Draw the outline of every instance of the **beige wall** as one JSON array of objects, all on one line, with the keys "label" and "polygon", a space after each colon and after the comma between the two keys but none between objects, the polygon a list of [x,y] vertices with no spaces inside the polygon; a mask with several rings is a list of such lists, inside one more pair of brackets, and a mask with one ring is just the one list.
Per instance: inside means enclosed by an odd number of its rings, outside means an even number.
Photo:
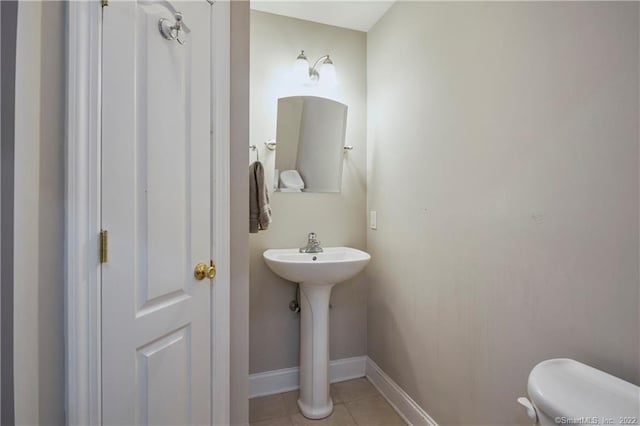
[{"label": "beige wall", "polygon": [[[250,237],[250,369],[252,373],[298,366],[299,317],[288,309],[289,301],[295,297],[295,286],[273,274],[262,260],[262,252],[269,248],[300,247],[306,243],[307,232],[315,231],[324,246],[345,245],[365,249],[366,75],[366,37],[364,33],[255,11],[251,11],[251,59],[250,140],[260,148],[260,160],[265,163],[267,174],[271,176],[275,155],[265,150],[264,143],[267,139],[275,138],[277,103],[279,97],[297,94],[311,94],[333,98],[348,105],[346,144],[354,145],[354,150],[347,154],[344,164],[342,194],[272,193],[273,222],[270,229]],[[363,277],[335,286],[332,294],[331,327],[331,359],[337,359],[366,354],[366,288]],[[327,53],[331,55],[336,67],[339,84],[334,90],[309,89],[292,85],[288,74],[298,53],[303,48],[311,61]],[[255,154],[251,153],[250,159],[255,161]]]},{"label": "beige wall", "polygon": [[246,164],[248,160],[249,120],[249,1],[232,1],[230,7],[231,30],[230,63],[231,103],[231,148],[230,152],[231,172],[230,214],[231,218],[231,262],[230,269],[231,277],[230,300],[231,304],[230,341],[231,348],[230,369],[230,419],[232,425],[247,425],[248,421],[249,321],[249,274],[248,265],[249,259],[248,212],[249,201]]},{"label": "beige wall", "polygon": [[65,7],[63,2],[20,2],[18,10],[18,23],[16,69],[15,199],[14,270],[14,354],[15,416],[16,424],[32,425],[37,424],[60,425],[65,423],[64,408],[65,371],[64,350],[64,175],[65,21]]},{"label": "beige wall", "polygon": [[566,2],[462,3],[397,2],[368,34],[368,207],[378,212],[378,231],[367,231],[367,247],[374,259],[367,269],[369,294],[368,319],[368,355],[442,425],[463,424],[508,425],[527,422],[515,399],[525,394],[528,373],[537,362],[554,357],[571,357],[636,383],[640,381],[639,336],[638,205],[639,81],[638,4]]},{"label": "beige wall", "polygon": [[63,391],[65,380],[64,329],[65,325],[64,304],[65,297],[64,284],[64,251],[59,249],[64,238],[65,178],[65,109],[61,107],[65,103],[66,89],[66,37],[64,29],[66,25],[66,8],[63,2],[57,1],[42,2],[42,75],[40,115],[40,157],[39,262],[40,287],[38,304],[40,333],[39,358],[39,372],[40,376],[39,397],[40,424],[65,424],[65,399]]}]

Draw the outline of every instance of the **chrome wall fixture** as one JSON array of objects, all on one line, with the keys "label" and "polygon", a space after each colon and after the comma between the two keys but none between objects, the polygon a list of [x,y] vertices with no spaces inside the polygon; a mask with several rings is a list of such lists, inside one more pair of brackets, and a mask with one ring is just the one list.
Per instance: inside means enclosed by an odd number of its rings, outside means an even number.
[{"label": "chrome wall fixture", "polygon": [[[270,139],[263,143],[267,149],[271,151],[275,151],[277,146],[276,140],[272,139]],[[345,145],[343,148],[344,152],[347,152],[352,150],[355,148],[351,145]],[[252,144],[253,145],[249,145],[250,150],[255,151],[257,154],[258,152],[257,146]]]},{"label": "chrome wall fixture", "polygon": [[159,30],[163,37],[168,40],[175,40],[182,45],[186,44],[186,40],[184,28],[183,17],[181,12],[175,12],[175,22],[172,26],[167,19],[161,18],[158,23]]},{"label": "chrome wall fixture", "polygon": [[[274,139],[270,139],[263,143],[267,149],[271,151],[275,151],[276,147],[276,142]],[[250,150],[256,153],[256,161],[260,161],[259,154],[259,150],[257,146],[258,145],[252,144],[248,146]]]},{"label": "chrome wall fixture", "polygon": [[294,73],[302,82],[306,81],[314,83],[321,81],[324,83],[335,84],[336,80],[336,71],[333,62],[328,54],[323,56],[316,60],[311,67],[303,49],[296,59],[294,66]]},{"label": "chrome wall fixture", "polygon": [[250,150],[255,152],[256,154],[256,161],[260,161],[259,155],[259,151],[256,145],[254,144],[248,146]]},{"label": "chrome wall fixture", "polygon": [[[277,146],[276,140],[274,139],[270,139],[263,143],[267,149],[271,151],[275,151]],[[248,146],[250,150],[256,153],[256,161],[260,161],[258,145],[252,144]],[[343,147],[344,153],[346,153],[354,149],[355,148],[351,145],[347,145]]]}]

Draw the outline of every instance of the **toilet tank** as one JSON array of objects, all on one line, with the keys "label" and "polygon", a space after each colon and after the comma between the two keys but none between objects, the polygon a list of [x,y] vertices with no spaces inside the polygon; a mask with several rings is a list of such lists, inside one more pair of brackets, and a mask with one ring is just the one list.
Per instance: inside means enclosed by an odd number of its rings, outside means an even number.
[{"label": "toilet tank", "polygon": [[640,387],[616,377],[571,359],[551,359],[540,363],[533,368],[528,378],[528,393],[537,417],[538,423],[544,425],[568,424],[573,425],[640,425]]}]

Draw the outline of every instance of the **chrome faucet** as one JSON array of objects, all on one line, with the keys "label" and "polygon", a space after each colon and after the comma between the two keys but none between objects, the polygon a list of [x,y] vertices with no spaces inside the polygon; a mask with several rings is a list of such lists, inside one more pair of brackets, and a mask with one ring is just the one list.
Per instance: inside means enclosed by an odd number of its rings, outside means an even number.
[{"label": "chrome faucet", "polygon": [[307,246],[299,249],[300,253],[319,253],[324,251],[320,245],[320,242],[318,241],[315,233],[313,232],[312,232],[308,234],[308,241]]}]

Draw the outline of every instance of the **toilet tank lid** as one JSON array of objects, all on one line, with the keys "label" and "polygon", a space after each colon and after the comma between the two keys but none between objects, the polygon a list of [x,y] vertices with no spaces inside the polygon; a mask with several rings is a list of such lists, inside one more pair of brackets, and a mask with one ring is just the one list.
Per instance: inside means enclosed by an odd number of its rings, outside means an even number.
[{"label": "toilet tank lid", "polygon": [[619,417],[640,417],[640,387],[584,364],[570,359],[551,359],[540,363],[534,367],[529,376],[528,383],[528,393],[536,407],[551,418],[560,417],[573,418],[592,417],[607,418],[619,423]]}]

